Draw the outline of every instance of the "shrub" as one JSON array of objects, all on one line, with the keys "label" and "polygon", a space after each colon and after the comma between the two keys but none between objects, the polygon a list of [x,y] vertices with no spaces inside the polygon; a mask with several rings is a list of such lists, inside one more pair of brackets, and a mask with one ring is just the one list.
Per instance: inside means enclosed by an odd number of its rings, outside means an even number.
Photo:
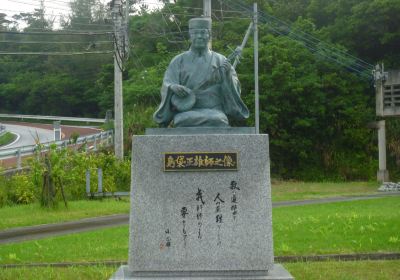
[{"label": "shrub", "polygon": [[0,207],[2,207],[8,204],[8,196],[6,183],[5,178],[3,175],[0,175]]},{"label": "shrub", "polygon": [[29,175],[23,174],[17,174],[8,179],[5,179],[5,183],[2,191],[1,190],[2,196],[1,200],[3,200],[2,205],[14,203],[17,204],[28,204],[34,202],[36,199],[35,189],[34,185],[30,179]]},{"label": "shrub", "polygon": [[[103,172],[103,191],[108,192],[114,192],[117,190],[128,190],[130,183],[130,161],[118,161],[113,154],[107,151],[95,153],[82,152],[78,152],[72,149],[57,149],[53,146],[47,154],[51,168],[50,175],[55,185],[55,191],[60,194],[62,189],[68,199],[80,199],[86,197],[86,171],[90,169],[91,181],[91,192],[97,191],[97,171],[100,167]],[[31,176],[36,188],[41,189],[43,185],[43,176],[48,169],[44,163],[44,159],[43,155],[37,155],[31,164],[32,168]],[[57,197],[60,198],[59,194]]]},{"label": "shrub", "polygon": [[91,192],[97,192],[97,171],[100,167],[103,172],[103,192],[128,191],[130,187],[130,160],[121,161],[116,159],[112,152],[105,150],[97,153],[79,152],[70,148],[59,149],[55,146],[51,146],[49,152],[42,152],[40,146],[35,155],[29,160],[30,172],[26,174],[16,174],[10,177],[0,176],[0,207],[11,204],[27,204],[36,201],[40,201],[42,206],[47,207],[55,207],[58,201],[64,198],[65,195],[66,200],[72,200],[81,199],[86,197],[86,170],[90,170],[91,174]]}]

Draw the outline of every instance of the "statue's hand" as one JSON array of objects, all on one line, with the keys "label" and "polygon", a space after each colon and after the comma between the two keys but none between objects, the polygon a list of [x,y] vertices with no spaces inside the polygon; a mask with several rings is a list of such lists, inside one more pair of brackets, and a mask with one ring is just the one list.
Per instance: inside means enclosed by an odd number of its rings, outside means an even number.
[{"label": "statue's hand", "polygon": [[176,85],[171,85],[170,88],[176,95],[182,98],[187,96],[191,91],[190,89],[186,87],[181,85],[178,85],[174,84]]},{"label": "statue's hand", "polygon": [[229,61],[230,60],[226,59],[223,64],[222,67],[223,68],[225,73],[228,74],[230,73],[232,66]]}]

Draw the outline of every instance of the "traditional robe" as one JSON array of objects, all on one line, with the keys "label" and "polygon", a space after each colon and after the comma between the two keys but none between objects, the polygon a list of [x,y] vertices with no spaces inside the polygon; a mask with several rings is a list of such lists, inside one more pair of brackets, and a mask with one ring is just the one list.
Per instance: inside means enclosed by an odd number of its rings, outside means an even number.
[{"label": "traditional robe", "polygon": [[[174,57],[167,69],[165,74],[161,91],[161,103],[153,117],[155,121],[164,127],[168,126],[172,120],[175,127],[206,126],[229,126],[228,118],[239,119],[243,119],[249,117],[249,112],[246,106],[240,98],[240,84],[233,66],[226,74],[223,65],[226,59],[223,55],[210,51],[199,56],[195,51],[190,50]],[[184,111],[181,111],[172,104],[171,99],[174,94],[170,88],[173,84],[185,86],[190,89],[195,95],[195,102],[192,108]]]}]

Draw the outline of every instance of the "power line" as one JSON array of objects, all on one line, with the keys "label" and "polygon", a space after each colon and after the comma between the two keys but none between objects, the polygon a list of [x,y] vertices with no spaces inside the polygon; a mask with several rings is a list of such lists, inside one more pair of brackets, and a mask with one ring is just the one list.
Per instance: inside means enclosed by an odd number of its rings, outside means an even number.
[{"label": "power line", "polygon": [[[108,26],[112,27],[114,25],[110,24],[105,23],[110,19],[104,18],[100,20],[102,20],[105,22],[104,24],[96,23],[75,23],[74,21],[73,25],[88,26],[103,26],[101,27],[107,26],[108,28]],[[46,13],[43,15],[52,16],[59,19],[55,20],[54,21],[61,23],[66,17],[66,16],[62,15],[58,15],[48,14]],[[6,11],[22,13],[31,14],[31,12],[26,12],[18,10],[1,9],[0,7],[0,11]],[[78,16],[80,17],[72,18],[75,19],[86,19],[93,20],[93,18]],[[70,16],[67,16],[67,18],[69,17],[69,19],[65,20],[65,22],[72,20]]]},{"label": "power line", "polygon": [[[60,29],[61,32],[66,31],[70,32],[79,33],[83,31],[86,32],[109,32],[113,31],[112,29],[106,30],[77,30],[65,28],[66,29]],[[31,27],[26,27],[25,30],[37,30],[48,31],[52,31],[52,29],[39,28]],[[56,32],[58,31],[54,31],[52,32]]]},{"label": "power line", "polygon": [[[47,8],[49,8],[53,10],[58,10],[62,11],[71,12],[72,11],[71,4],[74,4],[71,2],[57,1],[47,1],[45,2],[49,2],[53,5],[58,5],[60,7],[58,7],[48,6],[46,3],[44,6],[45,10]],[[34,8],[40,10],[41,8],[41,7],[37,5],[40,5],[40,3],[28,3],[23,1],[17,0],[8,0],[8,1],[16,3],[23,4],[31,6],[34,6]],[[69,8],[67,9],[59,8],[62,7]],[[39,2],[41,0],[34,0],[32,1],[37,1]],[[85,5],[85,7],[90,7],[89,5]],[[61,4],[59,4],[56,2],[58,2]],[[62,4],[60,3],[64,3],[65,4]]]},{"label": "power line", "polygon": [[[166,6],[169,11],[169,12],[173,17],[172,16],[172,21],[174,22],[178,29],[180,33],[182,39],[184,39],[180,25],[176,20],[176,18],[177,17],[173,16],[171,9],[170,10],[169,5],[166,5]],[[164,17],[164,14],[163,17],[165,21],[166,21]]]},{"label": "power line", "polygon": [[[367,75],[365,71],[369,70],[374,66],[356,57],[351,55],[346,52],[336,48],[303,31],[298,32],[304,34],[304,36],[298,35],[300,34],[294,32],[290,26],[290,25],[270,15],[268,15],[263,12],[259,12],[261,21],[267,24],[267,27],[276,33],[280,35],[287,36],[291,39],[303,42],[305,47],[321,56],[322,56],[347,68],[350,70],[354,71],[361,75],[370,77],[369,72]],[[273,27],[273,23],[277,24],[279,26],[284,26],[286,30],[291,31],[288,35],[278,29]],[[228,0],[230,2],[234,5],[238,6],[243,9],[249,11],[247,12],[252,13],[252,10],[243,4],[237,3],[232,3],[232,1]],[[354,61],[353,63],[346,63],[338,59],[348,60],[350,59]],[[325,51],[331,53],[331,56],[320,52]],[[274,22],[271,22],[271,18]]]},{"label": "power line", "polygon": [[[0,43],[7,43],[26,44],[87,44],[91,42],[93,41],[90,41],[83,42],[69,41],[18,41],[6,40],[2,40],[4,41],[0,41]],[[104,44],[113,43],[113,41],[94,41],[92,42],[96,44]]]},{"label": "power line", "polygon": [[[100,24],[84,23],[75,23],[75,22],[73,23],[70,21],[65,23],[72,25],[87,26],[95,26],[104,27],[108,26],[112,27],[114,25],[110,24]],[[57,22],[62,23],[60,18],[60,20],[57,20]]]},{"label": "power line", "polygon": [[[290,35],[294,35],[299,38],[316,45],[321,44],[326,45],[326,47],[330,48],[330,51],[336,51],[342,54],[345,58],[349,57],[355,60],[361,64],[367,66],[368,69],[372,67],[373,67],[373,65],[361,59],[350,54],[349,53],[338,48],[321,40],[309,33],[305,32],[301,30],[294,30],[299,33],[303,34],[303,36],[293,33]],[[260,11],[260,13],[267,23],[268,19],[268,18],[273,20],[277,22],[281,25],[289,29],[287,30],[293,31],[290,24],[273,16],[262,11]]]},{"label": "power line", "polygon": [[111,54],[114,52],[112,51],[94,51],[92,52],[0,52],[0,55],[35,55],[54,56],[68,56],[77,55],[96,54]]},{"label": "power line", "polygon": [[[33,3],[29,3],[21,1],[13,0],[8,0],[8,1],[20,4],[24,4],[26,5],[33,6],[37,9],[39,10],[42,8],[37,4]],[[70,12],[71,10],[69,9],[67,9],[69,10],[60,8],[54,7],[47,7],[55,10],[65,11]]]},{"label": "power line", "polygon": [[[67,1],[55,0],[46,0],[46,2],[54,2],[65,3],[69,5],[70,3],[71,5],[71,1]],[[33,0],[36,1],[41,1],[39,0]]]},{"label": "power line", "polygon": [[[62,3],[63,5],[65,4],[69,5],[71,2],[72,1],[68,1],[54,0],[46,0],[44,1],[46,5],[46,3],[51,3],[53,4],[58,3]],[[41,2],[41,0],[29,0],[32,1]],[[11,1],[13,0],[8,0]]]},{"label": "power line", "polygon": [[68,30],[69,32],[26,32],[8,31],[0,31],[0,33],[6,34],[25,35],[62,35],[66,36],[83,35],[90,35],[88,36],[95,35],[107,35],[112,34],[115,32],[102,31],[104,32],[99,31],[91,32],[71,32],[73,30]]},{"label": "power line", "polygon": [[[45,10],[47,7],[52,8],[54,7],[48,6],[47,5],[47,4],[56,5],[62,7],[70,7],[70,2],[54,1],[45,0],[44,4]],[[38,4],[40,5],[41,0],[31,0],[29,1],[34,1],[39,2]],[[14,1],[12,0],[7,0],[10,1]]]},{"label": "power line", "polygon": [[[49,4],[48,3],[52,5],[56,5],[64,7],[67,7],[65,6],[69,7],[71,3],[72,2],[58,1],[53,1],[45,0],[45,5]],[[39,0],[32,0],[35,1],[41,1]]]},{"label": "power line", "polygon": [[[185,9],[200,10],[202,13],[203,9],[204,8],[196,7],[180,6],[174,3],[169,3],[151,2],[146,2],[144,3],[149,4],[161,6],[174,6]],[[224,14],[225,12],[230,13],[245,13],[241,10],[223,10]],[[220,12],[222,10],[220,9],[212,9],[212,11],[216,12]]]},{"label": "power line", "polygon": [[[356,60],[362,64],[369,67],[373,67],[374,66],[356,57],[325,42],[320,40],[312,35],[301,30],[294,30],[297,32],[303,34],[303,36],[297,34],[293,34],[299,38],[303,39],[308,42],[312,44],[323,44],[330,48],[343,54]],[[259,12],[264,16],[267,21],[269,17],[276,21],[290,28],[289,24],[286,23],[268,14],[266,14],[262,12]]]},{"label": "power line", "polygon": [[[28,12],[20,10],[5,9],[1,8],[0,7],[0,11],[4,11],[8,12],[19,13],[32,14],[32,12]],[[43,15],[57,17],[63,18],[67,16],[65,15],[56,15],[47,13],[43,13]],[[87,19],[92,20],[92,17],[82,17],[80,16],[77,18],[82,19]],[[104,18],[103,20],[105,20]]]},{"label": "power line", "polygon": [[[72,4],[74,4],[70,1],[66,1],[56,0],[45,0],[45,4],[48,3],[49,3],[57,5],[70,6]],[[29,0],[32,1],[40,2],[42,0]],[[88,3],[87,2],[82,3],[87,7],[89,5],[85,5]],[[11,0],[10,0],[8,1],[13,1]]]}]

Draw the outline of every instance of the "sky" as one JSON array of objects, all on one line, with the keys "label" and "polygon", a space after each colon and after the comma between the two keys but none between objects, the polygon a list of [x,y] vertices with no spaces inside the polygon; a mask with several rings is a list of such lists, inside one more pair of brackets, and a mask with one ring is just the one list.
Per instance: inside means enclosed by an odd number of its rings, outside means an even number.
[{"label": "sky", "polygon": [[[17,13],[22,12],[33,12],[35,8],[40,8],[40,0],[0,0],[1,5],[0,11],[10,16]],[[63,14],[67,14],[69,9],[68,0],[45,0],[46,13],[51,14],[58,15]]]},{"label": "sky", "polygon": [[[40,8],[40,0],[0,0],[0,13],[4,13],[8,15],[7,19],[11,20],[12,15],[21,13],[22,12],[33,12],[35,8]],[[45,6],[46,16],[50,18],[56,18],[55,27],[59,24],[57,22],[60,18],[60,16],[64,16],[68,15],[69,11],[69,0],[45,0]],[[156,0],[148,0],[144,2],[148,2],[150,7],[155,5],[150,4],[158,1]],[[107,3],[111,0],[100,0],[104,3]],[[20,25],[19,27],[24,27]]]},{"label": "sky", "polygon": [[[40,8],[40,0],[0,0],[1,5],[0,6],[0,12],[8,15],[7,19],[12,20],[12,15],[21,13],[22,12],[33,12],[35,8]],[[51,18],[55,19],[54,26],[56,29],[59,25],[60,16],[64,16],[68,15],[69,11],[69,0],[45,0],[45,12],[47,18]],[[18,28],[22,28],[25,26],[21,23]]]}]

